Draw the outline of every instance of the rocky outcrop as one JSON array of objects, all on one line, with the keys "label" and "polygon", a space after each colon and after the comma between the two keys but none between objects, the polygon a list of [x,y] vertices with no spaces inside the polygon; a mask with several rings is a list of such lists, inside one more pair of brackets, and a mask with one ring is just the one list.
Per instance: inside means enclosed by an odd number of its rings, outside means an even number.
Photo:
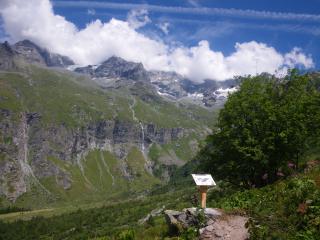
[{"label": "rocky outcrop", "polygon": [[42,129],[40,126],[40,116],[35,113],[22,113],[18,116],[19,118],[18,122],[16,122],[15,117],[17,117],[7,110],[0,110],[0,136],[3,136],[0,143],[1,154],[0,169],[0,194],[6,196],[9,200],[14,201],[21,195],[26,192],[31,185],[36,185],[46,193],[49,194],[51,193],[40,183],[39,179],[50,176],[54,176],[57,180],[57,184],[67,190],[70,186],[70,176],[51,162],[47,160],[49,144],[43,136]]},{"label": "rocky outcrop", "polygon": [[157,208],[153,210],[143,218],[142,218],[137,222],[141,225],[147,223],[151,219],[158,216],[163,213],[163,212],[165,208],[165,206],[160,207],[162,208]]},{"label": "rocky outcrop", "polygon": [[247,229],[245,225],[248,220],[248,218],[244,216],[228,214],[219,209],[206,208],[204,209],[188,208],[181,211],[168,210],[164,211],[167,224],[168,224],[171,235],[176,235],[180,234],[188,229],[192,227],[198,229],[199,233],[198,239],[203,240],[214,240],[218,239],[225,240],[244,240],[249,239],[249,234]]},{"label": "rocky outcrop", "polygon": [[51,67],[66,67],[75,63],[68,57],[57,54],[52,53],[45,49],[40,47],[32,42],[28,40],[24,40],[19,42],[18,42],[11,46],[8,42],[0,43],[0,70],[17,70],[19,65],[21,61],[26,63],[37,64],[44,66]]},{"label": "rocky outcrop", "polygon": [[147,71],[141,63],[130,62],[118,57],[113,56],[100,64],[96,65],[89,65],[85,67],[76,68],[74,71],[78,73],[88,75],[103,88],[117,88],[121,86],[132,85],[132,82],[140,83],[139,89],[144,87],[140,84],[142,83],[149,85],[148,89],[153,89],[154,93],[150,94],[145,94],[145,91],[134,90],[134,92],[144,93],[140,97],[147,102],[152,98],[158,97],[160,95],[171,100],[187,100],[199,105],[209,107],[209,108],[222,105],[226,100],[229,93],[236,91],[239,84],[233,79],[222,81],[217,81],[208,79],[201,83],[194,82],[175,72],[155,71]]},{"label": "rocky outcrop", "polygon": [[15,68],[14,59],[14,51],[11,47],[8,42],[4,42],[3,44],[0,44],[0,70],[8,70],[13,69]]},{"label": "rocky outcrop", "polygon": [[99,65],[95,66],[90,65],[86,67],[76,68],[75,72],[87,74],[93,77],[98,78],[123,78],[138,81],[149,81],[149,76],[147,72],[141,63],[130,62],[118,57],[113,56]]},{"label": "rocky outcrop", "polygon": [[160,128],[152,124],[145,124],[143,128],[136,122],[126,122],[115,120],[103,120],[89,123],[85,126],[76,128],[72,128],[64,125],[65,124],[48,126],[43,123],[41,114],[34,112],[28,113],[22,113],[18,116],[9,110],[3,109],[0,112],[0,147],[1,153],[0,158],[0,195],[5,195],[9,200],[14,201],[29,189],[30,182],[48,192],[38,179],[49,177],[55,177],[57,184],[65,189],[71,188],[72,182],[69,173],[60,168],[49,159],[50,157],[64,161],[78,166],[83,172],[83,160],[90,151],[96,149],[112,152],[119,160],[123,176],[130,178],[126,169],[124,160],[133,146],[139,147],[142,152],[142,146],[147,149],[152,143],[165,144],[171,141],[176,140],[184,136],[185,130],[181,128]]},{"label": "rocky outcrop", "polygon": [[50,67],[66,67],[70,65],[74,65],[74,63],[70,58],[58,54],[52,53],[45,49],[40,47],[34,43],[28,40],[24,40],[19,42],[18,42],[13,45],[13,48],[17,55],[19,56],[25,60],[29,63],[36,63]]}]

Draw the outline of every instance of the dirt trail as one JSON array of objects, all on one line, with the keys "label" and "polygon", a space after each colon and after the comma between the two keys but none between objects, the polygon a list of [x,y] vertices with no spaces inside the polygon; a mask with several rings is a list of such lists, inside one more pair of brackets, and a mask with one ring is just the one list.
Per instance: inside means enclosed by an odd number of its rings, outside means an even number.
[{"label": "dirt trail", "polygon": [[207,226],[203,229],[202,228],[202,233],[200,235],[199,239],[202,240],[244,240],[249,239],[248,229],[245,228],[245,225],[248,219],[249,218],[237,215],[224,215],[214,220]]}]

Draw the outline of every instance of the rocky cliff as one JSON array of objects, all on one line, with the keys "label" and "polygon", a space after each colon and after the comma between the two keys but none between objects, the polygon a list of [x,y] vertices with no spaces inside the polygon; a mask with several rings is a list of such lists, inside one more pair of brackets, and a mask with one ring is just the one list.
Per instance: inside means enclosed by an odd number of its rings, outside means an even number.
[{"label": "rocky cliff", "polygon": [[176,104],[167,100],[156,94],[149,84],[142,81],[127,80],[127,84],[119,84],[118,87],[102,88],[89,78],[58,70],[52,70],[34,65],[30,65],[25,70],[5,71],[0,73],[0,197],[3,203],[14,202],[20,206],[34,206],[36,198],[44,206],[49,202],[89,199],[101,197],[102,199],[130,192],[146,191],[152,186],[169,180],[172,171],[186,163],[197,151],[198,141],[204,138],[207,133],[208,125],[215,119],[211,112],[193,105]]},{"label": "rocky cliff", "polygon": [[[44,189],[39,180],[48,177],[55,177],[57,184],[64,189],[68,189],[72,187],[72,177],[69,172],[65,171],[48,159],[48,157],[53,157],[67,163],[77,166],[85,176],[85,170],[83,166],[83,161],[90,151],[94,150],[107,151],[115,155],[124,165],[120,169],[125,177],[129,180],[133,177],[125,171],[127,168],[125,160],[133,146],[137,146],[142,151],[148,149],[151,144],[165,144],[182,138],[186,132],[183,128],[159,128],[153,124],[148,124],[143,127],[143,132],[141,132],[141,127],[138,123],[105,120],[89,123],[85,126],[77,128],[69,128],[63,125],[58,125],[45,126],[39,113],[30,113],[24,112],[20,114],[18,121],[16,122],[14,113],[9,110],[2,109],[0,112],[0,133],[4,138],[4,142],[0,144],[2,159],[0,163],[0,194],[5,196],[10,200],[14,201],[20,196],[28,190],[28,185],[30,181]],[[148,159],[146,159],[145,169],[151,168],[151,174],[154,163],[148,166]]]},{"label": "rocky cliff", "polygon": [[72,63],[68,58],[48,52],[28,40],[11,45],[7,43],[0,45],[0,197],[0,203],[5,205],[14,202],[20,206],[33,206],[41,203],[44,207],[47,202],[85,200],[91,201],[99,197],[104,199],[115,195],[147,191],[153,185],[168,181],[173,171],[187,162],[195,155],[200,140],[204,139],[210,126],[214,123],[215,115],[208,109],[192,104],[169,100],[158,94],[149,74],[141,64],[126,61],[120,58],[112,57],[98,66],[90,66],[78,69],[76,73],[60,68],[50,68],[51,66],[62,67]]},{"label": "rocky cliff", "polygon": [[58,54],[52,53],[46,49],[40,47],[32,42],[28,40],[23,40],[11,45],[8,42],[0,43],[0,70],[13,70],[17,69],[19,65],[23,62],[34,64],[38,64],[43,66],[52,67],[66,67],[75,63],[69,58]]}]

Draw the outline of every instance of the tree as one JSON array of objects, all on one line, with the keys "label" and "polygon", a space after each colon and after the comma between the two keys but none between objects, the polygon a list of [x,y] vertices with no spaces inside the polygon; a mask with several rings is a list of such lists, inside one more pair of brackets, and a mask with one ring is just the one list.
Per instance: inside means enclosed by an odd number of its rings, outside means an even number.
[{"label": "tree", "polygon": [[217,129],[214,133],[207,138],[207,144],[200,152],[200,169],[212,172],[216,177],[248,187],[253,186],[262,186],[275,180],[289,173],[290,169],[298,167],[302,155],[308,147],[309,140],[319,132],[319,116],[320,110],[319,93],[308,75],[300,76],[296,71],[292,71],[285,79],[279,79],[266,74],[255,77],[247,77],[242,80],[239,91],[231,95],[219,115]]}]

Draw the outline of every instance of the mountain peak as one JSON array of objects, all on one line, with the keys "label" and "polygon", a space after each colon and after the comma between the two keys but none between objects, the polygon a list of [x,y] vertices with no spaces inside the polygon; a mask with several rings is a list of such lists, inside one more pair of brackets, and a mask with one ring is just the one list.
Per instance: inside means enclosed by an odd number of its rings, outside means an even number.
[{"label": "mountain peak", "polygon": [[149,81],[149,76],[142,63],[139,63],[127,61],[122,58],[115,56],[113,56],[108,59],[99,65],[93,66],[90,65],[85,67],[76,68],[75,71],[80,73],[84,73],[92,76],[98,78],[122,78],[129,79],[137,81]]},{"label": "mountain peak", "polygon": [[129,62],[124,59],[120,57],[114,55],[112,56],[103,62],[102,64],[110,62],[117,63],[125,63]]},{"label": "mountain peak", "polygon": [[53,53],[49,52],[48,50],[41,47],[29,40],[25,39],[14,44],[13,47],[16,53],[30,63],[34,63],[43,65],[51,67],[64,67],[75,64],[74,63],[69,57],[68,59],[68,57]]},{"label": "mountain peak", "polygon": [[14,52],[9,43],[7,41],[3,43],[0,43],[0,69],[3,70],[9,70],[14,68],[15,67],[14,60]]},{"label": "mountain peak", "polygon": [[14,45],[16,46],[20,46],[31,47],[40,49],[42,48],[33,42],[27,39],[24,39],[24,40],[16,42]]},{"label": "mountain peak", "polygon": [[113,65],[119,67],[123,67],[132,69],[135,68],[140,68],[140,69],[145,71],[143,64],[139,62],[136,62],[128,61],[120,57],[115,56],[111,56],[111,57],[102,63],[101,65]]}]

